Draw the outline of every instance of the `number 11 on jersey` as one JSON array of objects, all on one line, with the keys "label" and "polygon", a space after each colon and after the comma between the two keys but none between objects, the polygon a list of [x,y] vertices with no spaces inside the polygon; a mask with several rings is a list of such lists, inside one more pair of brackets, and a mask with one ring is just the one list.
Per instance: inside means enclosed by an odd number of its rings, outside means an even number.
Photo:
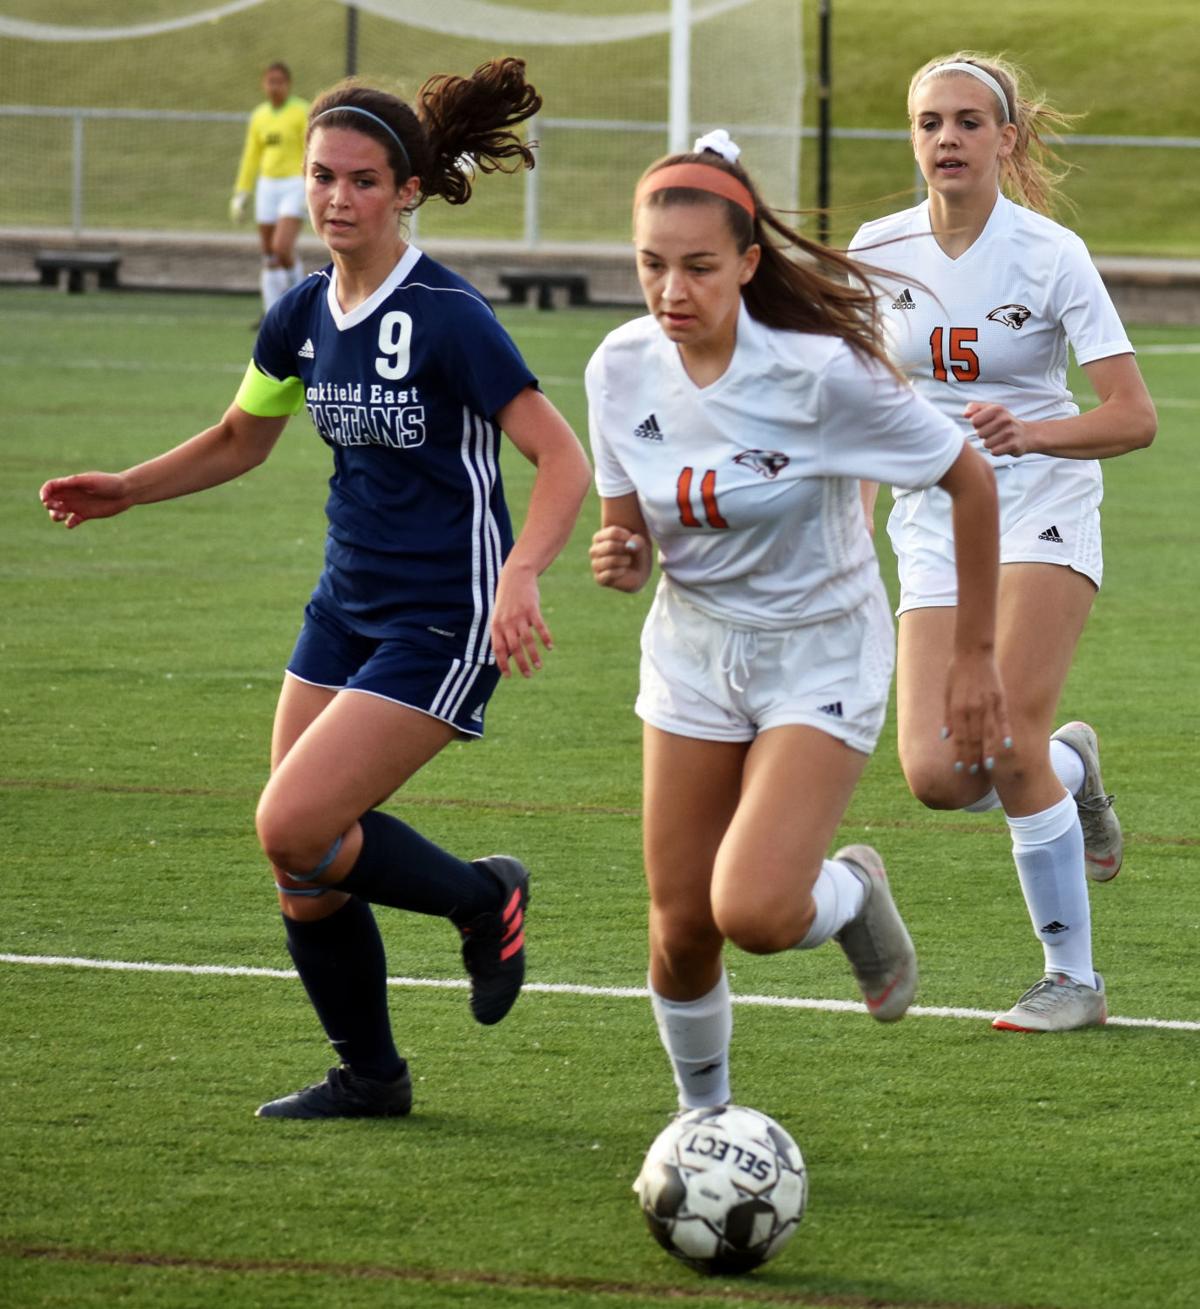
[{"label": "number 11 on jersey", "polygon": [[[707,524],[714,529],[727,529],[729,525],[718,510],[716,494],[716,470],[709,469],[703,475],[700,482],[700,498]],[[681,471],[677,480],[676,493],[680,519],[682,526],[696,528],[704,526],[695,515],[691,500],[691,495],[694,469],[687,465]]]}]

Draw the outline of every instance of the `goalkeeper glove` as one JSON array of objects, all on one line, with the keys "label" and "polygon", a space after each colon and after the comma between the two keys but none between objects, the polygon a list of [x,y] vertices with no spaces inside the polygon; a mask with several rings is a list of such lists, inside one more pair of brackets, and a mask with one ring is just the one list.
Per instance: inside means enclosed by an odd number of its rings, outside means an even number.
[{"label": "goalkeeper glove", "polygon": [[238,224],[244,220],[249,199],[249,192],[239,191],[233,194],[230,201],[229,210],[231,221]]}]

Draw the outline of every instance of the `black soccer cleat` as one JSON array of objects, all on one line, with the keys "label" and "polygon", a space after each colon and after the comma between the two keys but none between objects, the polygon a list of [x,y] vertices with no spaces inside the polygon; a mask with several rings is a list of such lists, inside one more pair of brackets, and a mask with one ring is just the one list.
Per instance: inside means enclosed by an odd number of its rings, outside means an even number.
[{"label": "black soccer cleat", "polygon": [[471,984],[470,1004],[474,1018],[483,1025],[492,1025],[504,1018],[515,1002],[523,984],[525,968],[524,939],[524,918],[529,899],[529,873],[517,859],[503,855],[494,855],[471,861],[492,874],[501,884],[503,897],[500,909],[479,916],[459,928],[463,943],[462,956]]},{"label": "black soccer cleat", "polygon": [[381,1081],[356,1075],[347,1065],[331,1068],[323,1081],[262,1105],[256,1110],[256,1116],[297,1119],[313,1119],[406,1116],[412,1107],[412,1082],[406,1062],[402,1072],[394,1081]]}]

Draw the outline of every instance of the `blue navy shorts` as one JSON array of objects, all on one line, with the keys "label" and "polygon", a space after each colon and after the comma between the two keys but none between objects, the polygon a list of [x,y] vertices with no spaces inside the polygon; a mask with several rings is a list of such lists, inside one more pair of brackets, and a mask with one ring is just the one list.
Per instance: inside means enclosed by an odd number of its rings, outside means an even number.
[{"label": "blue navy shorts", "polygon": [[447,651],[413,638],[370,638],[354,632],[335,617],[310,603],[305,609],[305,621],[287,665],[287,673],[301,681],[326,689],[357,691],[401,704],[446,722],[466,737],[483,737],[485,708],[501,676],[495,664],[468,663]]}]

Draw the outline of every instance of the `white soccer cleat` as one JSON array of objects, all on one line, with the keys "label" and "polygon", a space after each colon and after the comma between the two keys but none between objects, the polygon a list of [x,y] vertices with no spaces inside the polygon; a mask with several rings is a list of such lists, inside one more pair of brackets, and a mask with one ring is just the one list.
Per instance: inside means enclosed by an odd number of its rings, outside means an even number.
[{"label": "white soccer cleat", "polygon": [[1103,1025],[1108,1017],[1103,979],[1097,974],[1098,989],[1090,988],[1062,974],[1047,974],[1022,995],[1011,1009],[995,1018],[991,1025],[998,1030],[1036,1033],[1069,1031],[1091,1026]]},{"label": "white soccer cleat", "polygon": [[863,883],[865,892],[863,906],[858,915],[833,936],[846,955],[871,1015],[880,1022],[893,1022],[903,1017],[914,997],[918,978],[917,960],[913,943],[892,897],[883,860],[871,846],[860,844],[843,847],[832,858],[847,865]]},{"label": "white soccer cleat", "polygon": [[1112,807],[1114,796],[1105,792],[1100,770],[1097,735],[1091,726],[1081,721],[1066,723],[1053,733],[1051,739],[1061,741],[1079,755],[1084,765],[1085,775],[1082,787],[1075,799],[1084,838],[1086,872],[1093,881],[1106,882],[1115,878],[1121,869],[1123,858],[1123,839],[1121,825]]}]

